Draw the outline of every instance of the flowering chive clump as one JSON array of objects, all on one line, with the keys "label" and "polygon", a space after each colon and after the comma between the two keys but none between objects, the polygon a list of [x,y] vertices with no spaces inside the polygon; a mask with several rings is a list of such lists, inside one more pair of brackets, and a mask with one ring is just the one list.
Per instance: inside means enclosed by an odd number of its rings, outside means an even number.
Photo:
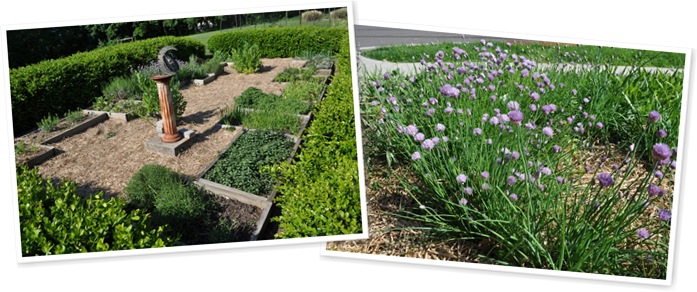
[{"label": "flowering chive clump", "polygon": [[[601,244],[602,248],[618,246],[636,236],[652,241],[647,231],[660,232],[652,225],[645,225],[646,235],[625,224],[626,218],[634,218],[666,195],[661,182],[669,178],[676,157],[663,123],[670,118],[655,111],[638,116],[635,122],[644,128],[615,149],[623,149],[592,162],[587,156],[609,139],[600,139],[623,125],[612,107],[625,100],[606,102],[605,88],[601,78],[592,78],[586,83],[578,81],[579,72],[546,70],[538,67],[534,59],[521,53],[514,54],[504,47],[483,42],[425,53],[418,71],[412,75],[394,73],[387,78],[378,75],[371,78],[378,86],[365,86],[362,95],[375,97],[374,107],[365,108],[365,114],[376,114],[386,122],[367,124],[382,134],[374,140],[387,144],[386,153],[404,153],[407,163],[423,185],[423,190],[414,196],[428,207],[428,212],[415,213],[415,219],[441,227],[434,230],[451,234],[455,238],[484,236],[496,242],[499,254],[508,256],[500,261],[554,269],[613,270],[611,260],[595,257],[595,246],[579,247],[584,243],[596,241],[604,230],[625,230],[621,235],[613,234],[604,239],[613,244]],[[670,215],[662,210],[654,220],[663,221]],[[639,162],[654,170],[640,172]],[[607,78],[620,78],[608,69]],[[378,105],[391,105],[380,113]],[[467,208],[450,208],[457,203]]]}]

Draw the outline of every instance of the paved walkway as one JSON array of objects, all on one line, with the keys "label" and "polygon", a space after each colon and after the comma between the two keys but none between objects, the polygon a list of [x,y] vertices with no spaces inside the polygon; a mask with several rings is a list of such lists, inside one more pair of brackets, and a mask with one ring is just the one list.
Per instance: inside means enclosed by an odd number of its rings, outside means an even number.
[{"label": "paved walkway", "polygon": [[[381,61],[372,59],[359,55],[358,58],[358,73],[363,76],[370,75],[373,73],[377,73],[381,74],[385,72],[389,72],[393,70],[398,70],[403,73],[409,75],[416,73],[423,67],[420,63],[400,63]],[[538,64],[536,68],[544,70],[557,68],[558,70],[571,71],[588,71],[593,69],[593,66],[580,64],[561,66],[558,64]],[[683,69],[651,67],[644,67],[642,68],[650,72],[656,72],[658,71],[671,74],[677,70],[682,73]],[[614,66],[615,73],[620,74],[631,72],[631,70],[636,68],[628,66]]]}]

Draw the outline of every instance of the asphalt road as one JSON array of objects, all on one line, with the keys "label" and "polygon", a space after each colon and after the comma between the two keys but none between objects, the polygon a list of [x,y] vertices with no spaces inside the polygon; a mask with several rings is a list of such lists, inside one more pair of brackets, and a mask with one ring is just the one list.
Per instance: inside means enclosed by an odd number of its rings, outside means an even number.
[{"label": "asphalt road", "polygon": [[426,31],[400,29],[368,26],[355,25],[354,28],[356,44],[359,49],[369,47],[392,45],[411,44],[437,42],[473,42],[478,41],[483,38],[487,40],[506,40],[506,39],[483,36],[446,33]]}]

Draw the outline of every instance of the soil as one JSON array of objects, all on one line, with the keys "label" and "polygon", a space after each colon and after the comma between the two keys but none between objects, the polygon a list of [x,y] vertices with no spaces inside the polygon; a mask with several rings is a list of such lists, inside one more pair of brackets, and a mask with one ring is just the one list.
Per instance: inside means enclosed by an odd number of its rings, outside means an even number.
[{"label": "soil", "polygon": [[222,207],[218,213],[218,217],[235,224],[235,232],[234,237],[238,241],[249,241],[252,234],[255,231],[257,222],[261,216],[263,210],[255,206],[242,203],[238,201],[219,196],[215,196],[215,202]]},{"label": "soil", "polygon": [[25,164],[29,161],[38,156],[50,150],[38,145],[39,144],[28,142],[22,141],[20,142],[15,142],[15,149],[18,143],[25,143],[24,147],[25,149],[23,153],[17,153],[15,150],[15,160],[18,165]]}]

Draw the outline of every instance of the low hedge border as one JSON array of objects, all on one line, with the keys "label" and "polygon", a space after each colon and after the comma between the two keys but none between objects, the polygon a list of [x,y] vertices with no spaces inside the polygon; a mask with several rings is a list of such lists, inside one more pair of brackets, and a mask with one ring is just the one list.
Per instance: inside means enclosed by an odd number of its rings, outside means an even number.
[{"label": "low hedge border", "polygon": [[70,110],[89,107],[94,97],[101,95],[101,89],[112,77],[126,75],[133,69],[157,59],[157,54],[162,47],[169,45],[176,47],[175,56],[180,59],[185,59],[192,55],[203,56],[205,52],[204,44],[196,40],[178,37],[161,37],[106,47],[87,52],[79,53],[64,58],[43,61],[39,63],[10,70],[10,80],[13,123],[13,128],[15,135],[34,128],[37,122],[49,114],[61,115]]},{"label": "low hedge border", "polygon": [[352,82],[348,36],[346,35],[340,40],[341,50],[337,57],[338,62],[333,80],[327,88],[327,95],[314,111],[316,118],[304,136],[301,151],[291,163],[285,163],[275,166],[272,171],[274,178],[281,182],[277,189],[280,195],[274,199],[282,211],[281,215],[272,219],[279,223],[279,232],[276,236],[280,238],[288,238],[350,234],[360,233],[362,229],[359,183]]},{"label": "low hedge border", "polygon": [[207,45],[211,52],[219,51],[224,52],[230,52],[234,49],[242,46],[246,43],[253,45],[258,45],[262,58],[274,58],[295,57],[304,51],[317,52],[321,52],[329,50],[333,53],[337,53],[339,51],[343,36],[347,34],[347,29],[339,27],[325,28],[327,27],[301,26],[295,27],[285,27],[235,30],[230,32],[213,35],[208,41]]}]

